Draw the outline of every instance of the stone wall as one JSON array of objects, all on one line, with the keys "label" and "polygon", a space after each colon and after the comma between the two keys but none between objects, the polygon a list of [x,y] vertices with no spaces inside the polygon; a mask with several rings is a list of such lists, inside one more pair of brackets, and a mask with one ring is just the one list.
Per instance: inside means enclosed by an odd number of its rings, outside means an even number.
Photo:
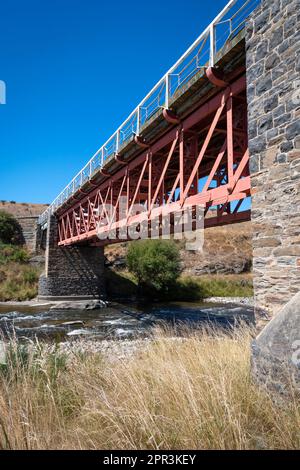
[{"label": "stone wall", "polygon": [[45,273],[40,277],[39,286],[39,298],[53,298],[65,299],[82,298],[100,298],[105,296],[104,265],[104,255],[103,248],[91,246],[81,246],[59,247],[57,244],[57,238],[58,234],[56,217],[52,216],[48,223],[46,247],[46,254]]},{"label": "stone wall", "polygon": [[38,217],[36,216],[18,216],[20,217],[16,217],[22,229],[22,231],[24,242],[30,253],[35,253],[37,250],[37,230],[38,226],[37,225]]},{"label": "stone wall", "polygon": [[266,308],[272,315],[300,289],[300,121],[300,94],[300,59],[299,55],[300,45],[300,0],[264,0],[252,15],[247,27],[246,36],[246,48],[249,144],[253,194],[252,203],[254,283],[256,306]]}]

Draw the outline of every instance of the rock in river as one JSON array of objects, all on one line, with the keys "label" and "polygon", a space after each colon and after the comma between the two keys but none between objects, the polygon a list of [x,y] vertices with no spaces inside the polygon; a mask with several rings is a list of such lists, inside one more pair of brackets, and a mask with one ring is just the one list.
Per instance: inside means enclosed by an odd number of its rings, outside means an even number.
[{"label": "rock in river", "polygon": [[56,302],[51,306],[50,310],[92,310],[99,309],[107,307],[107,302],[106,302],[102,300],[83,300],[81,301],[60,301]]}]

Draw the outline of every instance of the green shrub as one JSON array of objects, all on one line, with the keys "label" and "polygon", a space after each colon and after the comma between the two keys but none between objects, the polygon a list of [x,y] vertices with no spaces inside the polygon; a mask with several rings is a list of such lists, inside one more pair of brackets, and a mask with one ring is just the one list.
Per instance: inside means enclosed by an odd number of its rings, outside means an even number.
[{"label": "green shrub", "polygon": [[21,226],[18,222],[13,216],[2,210],[0,210],[0,242],[7,244],[18,244],[22,243],[23,239]]},{"label": "green shrub", "polygon": [[29,267],[28,269],[24,271],[23,278],[24,282],[29,284],[31,285],[37,282],[39,277],[37,272],[36,269],[32,268]]},{"label": "green shrub", "polygon": [[29,255],[27,251],[21,247],[20,246],[4,244],[0,242],[0,265],[6,264],[10,262],[12,262],[25,263],[29,261]]},{"label": "green shrub", "polygon": [[141,240],[136,242],[132,242],[129,246],[127,254],[127,264],[129,271],[133,273],[137,280],[139,285],[153,288],[159,291],[168,289],[172,285],[175,283],[180,273],[180,258],[179,251],[176,245],[173,241],[165,240]]}]

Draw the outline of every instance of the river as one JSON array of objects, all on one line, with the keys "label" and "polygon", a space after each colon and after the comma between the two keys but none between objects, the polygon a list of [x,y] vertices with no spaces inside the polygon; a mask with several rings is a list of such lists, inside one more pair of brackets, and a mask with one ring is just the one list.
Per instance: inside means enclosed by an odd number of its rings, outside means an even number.
[{"label": "river", "polygon": [[179,329],[183,326],[188,326],[192,328],[198,328],[202,325],[211,325],[222,328],[228,328],[243,322],[252,323],[254,319],[253,306],[230,303],[195,303],[173,302],[172,303],[130,304],[110,303],[107,307],[97,310],[67,310],[47,309],[43,307],[24,307],[0,306],[0,332],[5,338],[14,334],[19,338],[37,338],[52,341],[63,341],[84,338],[96,340],[111,339],[128,339],[139,336],[146,336],[151,331],[152,327],[163,323]]}]

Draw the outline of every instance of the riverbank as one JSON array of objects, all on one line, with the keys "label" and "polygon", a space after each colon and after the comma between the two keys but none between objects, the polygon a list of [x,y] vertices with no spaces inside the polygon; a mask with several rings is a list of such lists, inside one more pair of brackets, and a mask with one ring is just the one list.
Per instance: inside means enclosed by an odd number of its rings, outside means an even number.
[{"label": "riverbank", "polygon": [[[90,300],[82,300],[74,301],[76,300],[64,301],[40,301],[37,297],[36,299],[21,301],[12,301],[0,302],[0,307],[5,308],[7,307],[12,309],[25,308],[36,308],[38,309],[43,308],[68,310],[69,309],[95,309],[104,308],[110,305],[110,302],[106,301]],[[203,300],[208,303],[227,304],[246,305],[250,306],[254,306],[254,301],[253,297],[209,297]]]},{"label": "riverbank", "polygon": [[0,448],[7,449],[211,449],[297,449],[300,445],[300,411],[299,398],[294,395],[279,407],[274,397],[253,382],[250,375],[250,344],[252,337],[251,329],[244,328],[228,333],[212,331],[192,331],[187,329],[182,339],[173,338],[172,330],[165,331],[156,328],[150,339],[130,353],[120,353],[123,346],[114,351],[115,357],[111,360],[113,350],[107,346],[110,352],[71,352],[68,360],[65,353],[36,342],[30,352],[16,342],[11,343],[7,363],[0,367],[1,380],[0,385]]},{"label": "riverbank", "polygon": [[[192,276],[184,274],[180,276],[172,287],[167,292],[162,292],[152,291],[150,298],[159,300],[180,301],[199,301],[217,297],[230,298],[249,298],[253,297],[253,282],[252,273],[245,273],[241,274],[215,274],[196,276]],[[129,299],[141,296],[136,280],[132,274],[126,270],[114,270],[106,269],[105,273],[107,293],[109,299]]]},{"label": "riverbank", "polygon": [[[183,275],[178,279],[173,287],[167,292],[151,292],[150,298],[159,300],[182,301],[195,301],[206,300],[207,298],[214,299],[224,298],[228,299],[235,298],[249,298],[253,296],[253,290],[252,277],[251,273],[234,275],[217,275],[191,276]],[[40,270],[25,263],[11,262],[0,267],[0,305],[18,305],[24,306],[55,305],[55,302],[42,301],[40,302],[36,299],[38,288],[38,281]],[[107,268],[105,272],[107,298],[116,301],[125,299],[129,301],[133,299],[141,298],[145,295],[139,291],[137,283],[133,276],[127,271],[114,271]]]}]

